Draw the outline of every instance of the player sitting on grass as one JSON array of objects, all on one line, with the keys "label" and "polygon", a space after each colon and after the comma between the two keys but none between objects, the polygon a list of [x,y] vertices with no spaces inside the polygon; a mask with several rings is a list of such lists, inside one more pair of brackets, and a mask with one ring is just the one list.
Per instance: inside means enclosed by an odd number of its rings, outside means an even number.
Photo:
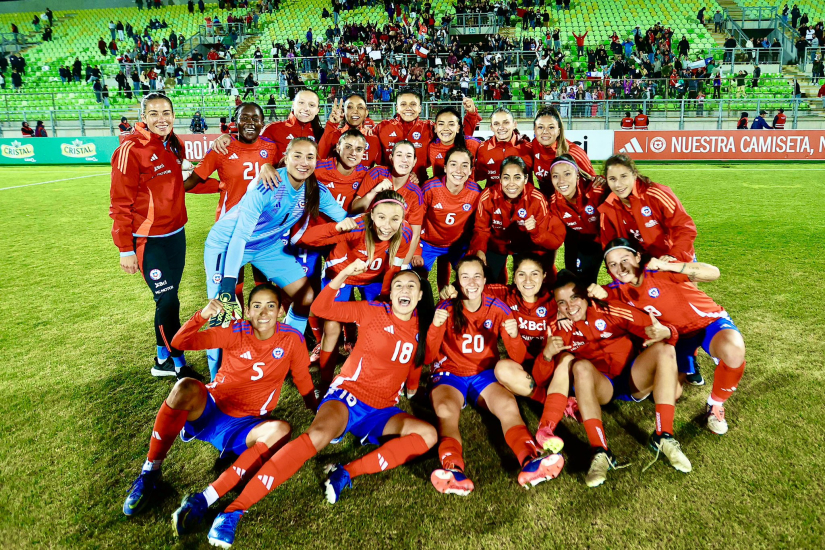
[{"label": "player sitting on grass", "polygon": [[225,352],[223,364],[215,380],[207,385],[190,378],[184,378],[176,384],[158,412],[151,435],[147,459],[123,506],[124,515],[131,516],[142,511],[158,490],[162,464],[178,435],[185,441],[196,439],[209,442],[222,453],[231,452],[239,456],[233,465],[203,492],[187,496],[173,516],[176,532],[180,534],[200,521],[208,507],[244,479],[248,479],[290,437],[291,429],[287,422],[265,418],[276,407],[285,377],[290,372],[309,409],[314,410],[317,402],[308,369],[309,361],[303,337],[294,328],[276,321],[280,306],[277,289],[269,282],[254,288],[250,294],[246,314],[248,321],[235,322],[228,328],[215,327],[199,333],[208,320],[223,310],[222,304],[214,298],[188,321],[174,337],[172,345],[181,350],[222,348]]}]

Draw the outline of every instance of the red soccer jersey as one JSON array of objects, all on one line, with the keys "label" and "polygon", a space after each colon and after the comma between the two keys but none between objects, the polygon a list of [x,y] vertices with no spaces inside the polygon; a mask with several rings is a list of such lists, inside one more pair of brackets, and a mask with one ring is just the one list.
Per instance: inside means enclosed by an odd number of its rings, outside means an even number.
[{"label": "red soccer jersey", "polygon": [[[531,183],[527,183],[520,197],[515,201],[510,201],[503,193],[500,186],[492,186],[484,190],[478,204],[472,241],[470,245],[469,253],[492,251],[502,255],[516,254],[530,251],[542,254],[552,250],[556,250],[563,244],[566,233],[560,220],[550,213],[545,198]],[[524,222],[532,216],[536,219],[536,226],[531,232],[524,229]]]},{"label": "red soccer jersey", "polygon": [[[550,169],[553,161],[557,155],[557,148],[555,143],[550,147],[545,147],[536,140],[532,140],[533,168],[537,183],[540,190],[545,197],[549,199],[555,191],[550,174]],[[584,150],[576,144],[567,140],[568,148],[568,152],[574,159],[580,171],[585,172],[592,176],[596,175],[595,171],[589,158]]]},{"label": "red soccer jersey", "polygon": [[233,138],[228,146],[226,155],[221,155],[211,148],[194,171],[198,176],[205,180],[217,169],[220,182],[219,187],[220,196],[216,212],[216,221],[238,204],[243,197],[249,185],[260,172],[261,165],[271,163],[273,159],[277,158],[278,150],[275,144],[264,138],[260,138],[251,144],[245,144]]},{"label": "red soccer jersey", "polygon": [[490,138],[481,144],[476,154],[475,169],[475,182],[486,181],[485,188],[500,182],[500,167],[505,158],[511,156],[517,156],[523,159],[528,169],[532,171],[533,161],[532,145],[527,135],[521,135],[516,131],[509,142],[499,142],[495,136]]},{"label": "red soccer jersey", "polygon": [[234,322],[229,328],[214,327],[198,332],[208,322],[197,311],[176,334],[171,343],[173,347],[183,350],[198,350],[219,348],[223,350],[222,365],[214,381],[206,386],[221,412],[234,417],[266,415],[276,408],[286,374],[290,373],[301,395],[308,396],[315,390],[308,370],[310,362],[303,336],[295,329],[285,324],[277,323],[274,336],[260,341],[247,321]]},{"label": "red soccer jersey", "polygon": [[369,171],[365,166],[358,164],[350,175],[344,175],[339,172],[337,168],[337,161],[333,158],[328,159],[317,163],[315,171],[315,175],[319,183],[325,185],[342,208],[348,211],[356,195],[356,192]]},{"label": "red soccer jersey", "polygon": [[[442,144],[439,138],[435,138],[429,145],[428,150],[428,161],[433,170],[433,177],[439,178],[444,175],[444,165],[447,153],[455,145],[446,145]],[[472,159],[475,159],[478,149],[482,143],[479,139],[469,136],[465,136],[465,141],[466,147],[470,153]]]},{"label": "red soccer jersey", "polygon": [[395,316],[390,305],[385,303],[361,301],[353,302],[334,302],[336,291],[328,286],[320,292],[311,307],[313,314],[323,319],[329,319],[345,323],[356,322],[359,326],[359,335],[354,348],[344,364],[339,375],[334,380],[331,387],[344,389],[369,406],[380,409],[396,405],[405,383],[412,391],[417,389],[420,369],[415,367],[414,360],[418,337],[418,316],[414,313],[410,320],[404,321]]},{"label": "red soccer jersey", "polygon": [[514,318],[508,306],[500,300],[484,293],[480,308],[474,312],[463,309],[467,320],[467,327],[463,333],[457,334],[453,327],[453,307],[450,301],[442,301],[436,308],[448,311],[450,315],[444,324],[439,327],[432,325],[428,332],[426,362],[433,363],[433,371],[449,372],[459,376],[474,376],[494,367],[500,358],[497,342],[500,335],[511,359],[519,363],[524,361],[526,350],[524,342],[519,336],[513,338],[501,327],[505,320]]},{"label": "red soccer jersey", "polygon": [[620,300],[634,307],[642,309],[658,317],[662,323],[674,325],[682,336],[689,336],[713,323],[720,318],[728,318],[726,311],[690,281],[687,275],[670,272],[645,270],[641,283],[638,287],[616,281],[606,286],[610,299]]},{"label": "red soccer jersey", "polygon": [[535,302],[525,302],[515,285],[487,284],[484,291],[499,299],[509,307],[519,326],[519,334],[524,341],[526,348],[526,354],[525,361],[532,361],[542,353],[545,343],[549,322],[556,319],[558,310],[554,297],[551,293],[544,291],[537,296]]},{"label": "red soccer jersey", "polygon": [[286,121],[281,121],[268,124],[262,131],[261,136],[275,143],[280,153],[272,160],[272,164],[277,167],[285,153],[288,145],[291,140],[297,137],[305,137],[314,141],[316,140],[311,123],[303,123],[298,120],[293,113],[291,113]]},{"label": "red soccer jersey", "polygon": [[596,239],[599,234],[599,214],[597,210],[609,192],[609,188],[592,185],[579,178],[577,185],[577,192],[573,202],[569,202],[562,194],[556,191],[550,197],[550,210],[566,227],[568,231],[574,231],[580,234]]},{"label": "red soccer jersey", "polygon": [[[335,147],[342,134],[352,128],[345,124],[342,128],[327,121],[323,135],[319,143],[319,149],[318,154],[320,158],[326,158],[332,156]],[[381,145],[377,134],[373,132],[371,135],[365,135],[367,146],[361,165],[368,169],[379,163],[381,158]],[[362,132],[364,128],[374,128],[374,122],[368,118],[361,127],[356,129]]]},{"label": "red soccer jersey", "polygon": [[630,207],[625,207],[622,201],[612,192],[598,209],[601,214],[600,227],[600,239],[603,247],[614,238],[632,238],[638,241],[646,251],[655,257],[670,255],[681,261],[694,261],[694,243],[697,233],[696,226],[678,199],[669,187],[655,183],[644,184],[637,180],[629,197]]},{"label": "red soccer jersey", "polygon": [[369,261],[366,241],[365,226],[362,215],[354,218],[358,225],[357,229],[344,233],[338,233],[335,221],[306,229],[298,245],[318,248],[334,246],[326,262],[326,277],[330,280],[356,259],[360,259],[367,263],[368,270],[361,274],[348,277],[344,283],[352,285],[367,285],[384,278],[383,293],[388,293],[390,280],[395,272],[400,269],[407,254],[412,236],[412,230],[407,221],[403,222],[401,243],[394,258],[389,258],[390,241],[381,241],[375,238],[373,258]]},{"label": "red soccer jersey", "polygon": [[[407,204],[405,219],[411,226],[421,225],[424,217],[423,194],[420,187],[408,180],[397,192],[402,195]],[[392,175],[389,169],[383,166],[376,166],[370,170],[356,192],[356,196],[361,197],[366,195],[381,182],[385,179],[392,180]]]},{"label": "red soccer jersey", "polygon": [[424,217],[420,239],[435,247],[447,247],[456,242],[471,229],[470,221],[476,209],[481,192],[480,187],[474,182],[469,180],[465,182],[463,189],[455,196],[450,192],[441,178],[434,178],[427,181],[422,188],[424,205]]}]

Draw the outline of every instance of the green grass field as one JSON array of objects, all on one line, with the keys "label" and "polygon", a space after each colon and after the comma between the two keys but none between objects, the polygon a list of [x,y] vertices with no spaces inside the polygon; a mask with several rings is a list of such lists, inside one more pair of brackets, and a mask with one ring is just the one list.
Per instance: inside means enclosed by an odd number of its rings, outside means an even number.
[{"label": "green grass field", "polygon": [[[248,513],[239,526],[237,548],[446,548],[736,548],[822,548],[825,544],[823,449],[825,443],[823,261],[825,164],[649,165],[641,167],[652,179],[672,187],[698,225],[698,258],[721,267],[722,280],[702,287],[729,311],[746,338],[748,366],[741,385],[726,407],[731,431],[716,437],[697,423],[710,387],[687,389],[676,410],[676,433],[695,470],[685,476],[661,461],[643,475],[640,470],[652,457],[643,444],[653,425],[653,403],[608,406],[604,422],[613,451],[634,465],[612,474],[605,486],[589,490],[582,481],[590,460],[583,427],[566,420],[562,432],[568,464],[559,478],[527,492],[516,484],[517,466],[494,419],[468,407],[461,418],[468,472],[477,490],[465,499],[437,494],[428,476],[438,462],[434,454],[384,474],[361,477],[333,508],[323,498],[323,465],[359,457],[366,451],[352,439],[330,447]],[[185,493],[204,489],[229,463],[217,461],[217,452],[205,443],[177,444],[164,465],[166,497],[144,515],[126,520],[121,504],[145,457],[154,416],[173,383],[149,376],[154,347],[152,301],[142,279],[122,273],[110,235],[108,167],[39,167],[2,168],[1,188],[73,178],[48,184],[0,190],[0,284],[2,288],[0,342],[0,535],[4,548],[119,548],[206,547],[206,529],[179,542],[173,537],[169,517]],[[188,255],[181,296],[183,318],[205,304],[202,246],[214,218],[215,196],[188,196]],[[313,419],[290,382],[276,412],[300,433]],[[422,393],[401,405],[430,420],[434,417]],[[521,407],[530,428],[535,429],[540,411],[526,402]],[[204,354],[189,353],[190,363],[207,373]],[[699,360],[710,383],[712,364],[704,354]]]}]

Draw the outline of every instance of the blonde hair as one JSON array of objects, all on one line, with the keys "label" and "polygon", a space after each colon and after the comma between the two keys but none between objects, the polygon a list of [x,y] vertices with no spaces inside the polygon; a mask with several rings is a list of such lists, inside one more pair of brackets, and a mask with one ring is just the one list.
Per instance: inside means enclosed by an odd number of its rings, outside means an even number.
[{"label": "blonde hair", "polygon": [[[372,205],[368,211],[363,215],[365,230],[365,240],[367,252],[367,264],[371,263],[374,258],[375,246],[376,232],[371,213],[374,207],[381,201],[391,200],[400,203],[403,213],[406,214],[406,202],[402,195],[396,191],[392,190],[386,190],[378,193],[373,201]],[[403,237],[403,219],[402,224],[390,240],[388,255],[389,258],[394,258],[398,251]]]}]

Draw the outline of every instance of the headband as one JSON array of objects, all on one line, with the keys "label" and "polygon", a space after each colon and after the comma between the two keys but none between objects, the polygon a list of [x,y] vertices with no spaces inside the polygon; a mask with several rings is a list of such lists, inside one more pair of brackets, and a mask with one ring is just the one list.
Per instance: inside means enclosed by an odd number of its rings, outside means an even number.
[{"label": "headband", "polygon": [[635,254],[636,254],[640,253],[638,251],[629,246],[623,245],[618,245],[611,248],[610,248],[604,252],[604,256],[606,259],[607,254],[614,250],[619,249],[625,249],[630,251]]},{"label": "headband", "polygon": [[558,164],[567,164],[571,166],[578,172],[579,170],[578,166],[575,163],[565,159],[556,159],[558,160],[554,160],[551,164],[551,169],[553,168],[552,167]]},{"label": "headband", "polygon": [[370,210],[371,212],[378,204],[389,203],[396,204],[402,207],[403,210],[406,211],[407,207],[404,203],[398,200],[390,198],[386,198],[388,199],[383,199],[375,202],[371,205]]}]

